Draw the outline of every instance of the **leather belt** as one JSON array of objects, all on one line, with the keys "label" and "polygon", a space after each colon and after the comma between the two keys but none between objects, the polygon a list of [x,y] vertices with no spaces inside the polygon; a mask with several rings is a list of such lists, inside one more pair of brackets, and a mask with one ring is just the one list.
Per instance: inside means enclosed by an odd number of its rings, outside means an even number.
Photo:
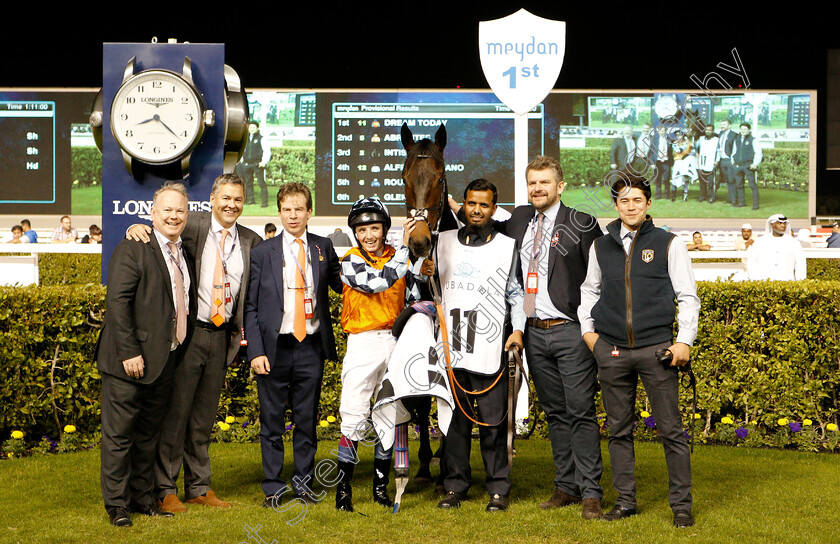
[{"label": "leather belt", "polygon": [[206,330],[213,331],[221,331],[226,329],[227,322],[222,324],[222,325],[218,327],[214,324],[209,322],[205,322],[200,320],[196,320],[196,326],[200,327]]},{"label": "leather belt", "polygon": [[552,327],[566,324],[571,322],[571,320],[563,319],[559,318],[555,319],[542,320],[538,318],[533,317],[527,319],[527,324],[530,326],[543,329],[548,329]]}]

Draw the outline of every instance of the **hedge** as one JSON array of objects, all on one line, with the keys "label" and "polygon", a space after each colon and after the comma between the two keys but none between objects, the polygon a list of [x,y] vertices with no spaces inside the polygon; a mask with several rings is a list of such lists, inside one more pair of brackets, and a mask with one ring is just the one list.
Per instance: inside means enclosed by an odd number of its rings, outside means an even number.
[{"label": "hedge", "polygon": [[[818,435],[824,438],[830,423],[837,425],[840,406],[840,315],[835,309],[836,300],[840,299],[840,282],[811,279],[799,282],[698,282],[702,304],[699,332],[692,354],[701,416],[699,430],[703,436],[720,430],[722,421],[735,421],[754,430],[773,431],[779,420],[812,421]],[[0,437],[8,437],[13,430],[23,431],[28,440],[38,441],[42,436],[60,437],[65,425],[72,424],[84,435],[97,435],[99,426],[99,375],[92,357],[104,310],[105,288],[96,284],[60,286],[0,287],[0,389]],[[229,370],[219,408],[220,420],[232,415],[244,424],[257,422],[258,406],[256,390],[247,364]],[[340,297],[331,293],[331,304],[340,360],[327,362],[321,397],[321,418],[338,415],[341,361],[347,344],[339,325]],[[837,262],[823,262],[819,264],[829,277],[838,277]],[[637,408],[640,413],[650,409],[640,387]],[[681,390],[682,407],[688,414],[689,390]],[[545,434],[544,422],[538,426],[537,434]]]}]

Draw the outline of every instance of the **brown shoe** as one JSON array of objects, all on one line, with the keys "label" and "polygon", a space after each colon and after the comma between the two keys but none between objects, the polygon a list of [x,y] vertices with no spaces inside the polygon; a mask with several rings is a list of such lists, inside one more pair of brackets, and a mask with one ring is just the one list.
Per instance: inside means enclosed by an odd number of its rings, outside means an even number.
[{"label": "brown shoe", "polygon": [[187,508],[179,499],[176,494],[172,493],[165,496],[162,500],[158,499],[157,504],[160,509],[166,512],[175,513],[183,513],[187,512]]},{"label": "brown shoe", "polygon": [[540,509],[560,508],[572,504],[576,504],[581,502],[581,498],[570,495],[559,489],[556,487],[553,496],[547,501],[538,505]]},{"label": "brown shoe", "polygon": [[228,508],[232,506],[230,502],[223,501],[218,498],[212,490],[208,490],[206,494],[202,496],[200,496],[187,500],[186,503],[191,504],[195,504],[219,508]]},{"label": "brown shoe", "polygon": [[603,514],[600,500],[596,498],[588,498],[582,500],[582,518],[588,520],[600,518]]}]

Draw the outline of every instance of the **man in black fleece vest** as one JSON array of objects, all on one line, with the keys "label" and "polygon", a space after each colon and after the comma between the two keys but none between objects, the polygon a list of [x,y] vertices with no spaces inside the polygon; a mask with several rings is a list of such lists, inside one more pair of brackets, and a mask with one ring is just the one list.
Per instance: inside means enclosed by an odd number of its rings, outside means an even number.
[{"label": "man in black fleece vest", "polygon": [[[678,404],[679,377],[677,367],[687,364],[691,345],[696,337],[700,303],[698,298],[689,255],[684,244],[672,234],[656,227],[647,213],[651,205],[651,191],[644,178],[623,173],[611,189],[619,219],[607,225],[607,235],[596,240],[591,247],[586,280],[581,287],[581,304],[578,311],[583,339],[595,355],[610,432],[609,449],[614,487],[618,494],[616,506],[601,519],[612,521],[635,515],[637,511],[635,492],[633,434],[637,381],[641,379],[651,404],[657,430],[664,447],[669,476],[669,497],[676,527],[687,527],[694,524],[692,513],[690,454]],[[667,368],[657,361],[656,351],[670,349],[673,359]],[[673,342],[673,324],[676,316],[679,327],[677,338]],[[675,298],[680,313],[675,311]]]}]

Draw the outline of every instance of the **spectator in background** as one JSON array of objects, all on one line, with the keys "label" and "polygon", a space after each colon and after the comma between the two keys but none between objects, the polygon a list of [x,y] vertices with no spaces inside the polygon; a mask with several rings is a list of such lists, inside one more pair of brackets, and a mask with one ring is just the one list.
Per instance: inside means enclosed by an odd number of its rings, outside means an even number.
[{"label": "spectator in background", "polygon": [[23,239],[23,233],[22,229],[20,225],[15,225],[11,228],[12,238],[6,241],[5,243],[14,243],[12,244],[27,243]]},{"label": "spectator in background", "polygon": [[832,224],[832,233],[826,240],[828,248],[840,248],[840,222],[836,222]]},{"label": "spectator in background", "polygon": [[353,247],[354,245],[347,234],[343,232],[341,228],[336,228],[334,232],[327,235],[327,236],[333,243],[334,247]]},{"label": "spectator in background", "polygon": [[274,223],[269,222],[265,225],[264,230],[265,235],[263,239],[268,239],[272,238],[276,235],[277,229]]},{"label": "spectator in background", "polygon": [[265,169],[271,157],[271,149],[267,142],[263,143],[263,137],[260,132],[260,126],[257,121],[251,120],[248,127],[249,135],[242,160],[238,167],[240,177],[244,180],[246,187],[246,204],[255,204],[254,179],[256,179],[261,191],[261,207],[268,207],[268,191],[265,179]]},{"label": "spectator in background", "polygon": [[759,194],[756,179],[756,172],[762,160],[762,149],[751,133],[751,125],[744,121],[740,126],[740,137],[736,137],[732,149],[732,157],[736,194],[736,207],[745,207],[745,183],[749,186],[752,196],[753,210],[759,210]]},{"label": "spectator in background", "polygon": [[702,235],[698,230],[693,233],[693,243],[685,245],[689,251],[707,251],[711,250],[711,246],[708,244],[703,242]]},{"label": "spectator in background", "polygon": [[797,231],[797,235],[796,238],[799,242],[803,248],[809,248],[813,247],[813,246],[810,240],[810,233],[809,229],[803,228]]},{"label": "spectator in background", "polygon": [[758,239],[747,252],[747,272],[749,280],[777,280],[781,281],[800,280],[807,278],[806,267],[806,259],[802,247],[796,239],[789,235],[790,224],[787,218],[781,214],[776,214],[767,219],[765,235]]},{"label": "spectator in background", "polygon": [[82,238],[81,243],[86,244],[102,244],[102,232],[101,228],[94,224],[89,226],[89,233]]},{"label": "spectator in background", "polygon": [[748,223],[742,225],[741,230],[741,237],[735,239],[734,245],[736,250],[743,251],[747,250],[755,241],[751,225]]},{"label": "spectator in background", "polygon": [[[24,237],[28,239],[28,243],[37,243],[38,239],[37,233],[33,230],[32,230],[30,221],[27,219],[23,219],[20,224],[23,230]],[[27,243],[26,241],[22,243]]]},{"label": "spectator in background", "polygon": [[61,218],[61,226],[55,229],[52,238],[52,243],[75,243],[78,239],[78,233],[76,229],[72,228],[71,218],[66,215]]}]

